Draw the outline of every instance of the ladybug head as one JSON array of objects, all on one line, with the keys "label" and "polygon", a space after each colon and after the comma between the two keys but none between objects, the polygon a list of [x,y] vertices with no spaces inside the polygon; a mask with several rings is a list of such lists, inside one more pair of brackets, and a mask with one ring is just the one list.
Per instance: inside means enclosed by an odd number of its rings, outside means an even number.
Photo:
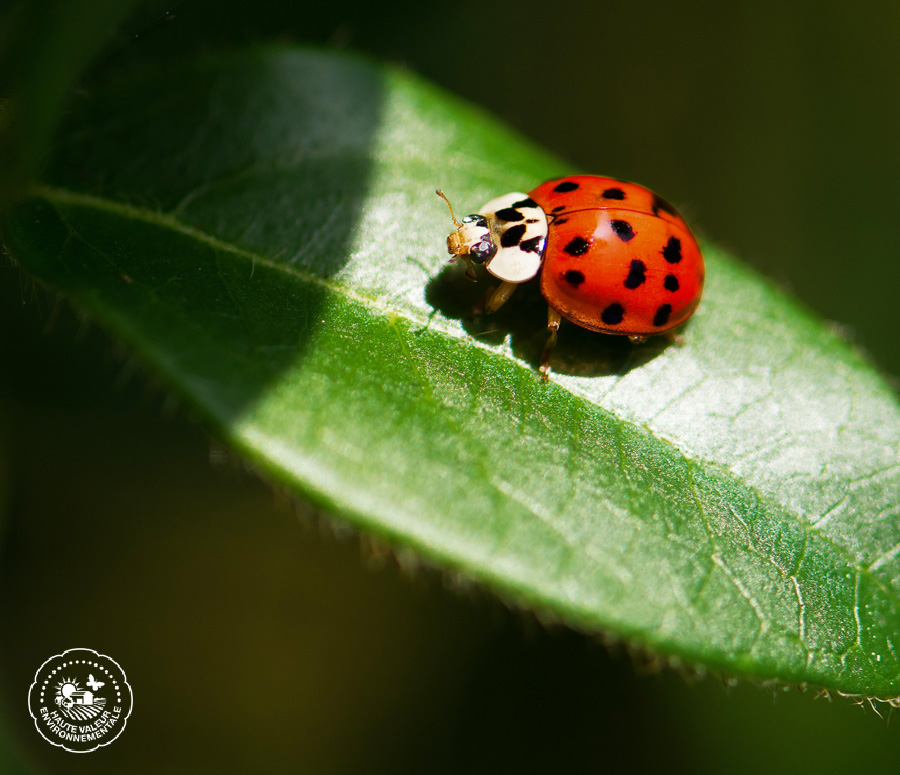
[{"label": "ladybug head", "polygon": [[475,281],[474,263],[482,264],[495,255],[497,247],[493,241],[487,220],[483,215],[477,214],[468,215],[463,218],[462,222],[458,221],[453,213],[452,207],[443,192],[437,189],[436,193],[444,199],[450,208],[451,217],[456,228],[447,238],[448,251],[453,257],[451,261],[462,258],[467,262],[468,268],[466,273],[470,280]]},{"label": "ladybug head", "polygon": [[479,214],[471,214],[464,217],[461,224],[457,224],[457,228],[447,237],[448,252],[452,255],[467,258],[475,263],[482,264],[494,255],[497,249],[491,237],[491,232],[485,217]]}]

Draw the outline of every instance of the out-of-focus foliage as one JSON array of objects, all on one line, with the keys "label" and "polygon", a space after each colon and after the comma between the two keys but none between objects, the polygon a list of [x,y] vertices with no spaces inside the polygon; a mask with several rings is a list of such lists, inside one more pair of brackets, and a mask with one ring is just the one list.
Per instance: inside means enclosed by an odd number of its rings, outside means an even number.
[{"label": "out-of-focus foliage", "polygon": [[47,153],[53,131],[67,99],[88,65],[130,12],[136,0],[15,0],[0,12],[0,207],[19,195],[36,174]]}]

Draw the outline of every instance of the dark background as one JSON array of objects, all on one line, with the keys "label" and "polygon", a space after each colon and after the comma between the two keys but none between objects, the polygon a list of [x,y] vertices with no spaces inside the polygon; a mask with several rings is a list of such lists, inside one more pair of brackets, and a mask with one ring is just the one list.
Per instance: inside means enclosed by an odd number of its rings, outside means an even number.
[{"label": "dark background", "polygon": [[[542,627],[532,616],[392,555],[309,513],[252,476],[222,450],[105,335],[3,264],[0,268],[0,407],[6,407],[11,507],[0,545],[0,669],[2,722],[12,749],[33,769],[50,772],[225,771],[382,772],[553,771],[844,772],[897,767],[898,728],[848,701],[692,678],[568,630]],[[408,67],[502,117],[528,136],[584,170],[635,180],[657,190],[679,207],[700,233],[769,276],[860,344],[889,375],[900,375],[895,299],[900,280],[900,99],[900,5],[864,13],[841,2],[525,2],[393,3],[184,2],[143,4],[99,56],[88,79],[149,59],[172,59],[195,50],[265,40],[295,41],[362,50]],[[120,661],[135,691],[135,711],[122,737],[106,749],[81,757],[53,749],[37,735],[26,712],[26,691],[36,668],[50,655],[75,646],[92,647]]]}]

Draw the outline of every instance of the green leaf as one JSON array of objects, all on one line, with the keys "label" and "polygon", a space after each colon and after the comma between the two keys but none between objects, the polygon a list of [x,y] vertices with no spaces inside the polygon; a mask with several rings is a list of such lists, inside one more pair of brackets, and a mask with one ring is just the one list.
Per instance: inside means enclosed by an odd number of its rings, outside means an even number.
[{"label": "green leaf", "polygon": [[471,285],[445,261],[449,214],[432,192],[439,185],[465,213],[505,190],[525,190],[568,169],[476,111],[402,71],[335,54],[280,48],[229,53],[120,74],[84,97],[65,132],[47,181],[1,221],[6,245],[24,270],[68,295],[126,341],[253,463],[328,510],[583,628],[607,630],[652,650],[736,674],[820,685],[845,692],[890,697],[900,694],[899,412],[896,397],[856,352],[795,303],[707,242],[708,285],[681,347],[655,341],[641,347],[564,325],[550,384],[541,383],[535,369],[545,337],[545,309],[535,289],[521,289],[499,314],[477,321],[466,314],[487,284]]}]

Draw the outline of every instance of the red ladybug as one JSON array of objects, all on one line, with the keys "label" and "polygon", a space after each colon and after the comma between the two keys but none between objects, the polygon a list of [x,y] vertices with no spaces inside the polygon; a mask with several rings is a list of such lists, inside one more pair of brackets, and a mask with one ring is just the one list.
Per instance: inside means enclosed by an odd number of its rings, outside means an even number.
[{"label": "red ladybug", "polygon": [[503,282],[488,295],[484,309],[492,313],[508,300],[517,285],[541,274],[541,290],[549,306],[548,328],[551,333],[542,357],[541,371],[545,379],[549,373],[549,359],[562,317],[589,330],[628,336],[636,343],[679,326],[692,315],[700,301],[704,277],[704,263],[699,247],[686,223],[670,204],[642,186],[605,177],[582,175],[549,180],[527,194],[513,193],[496,198],[460,222],[450,213],[456,228],[447,238],[448,252],[468,263],[467,275],[474,280],[474,264],[484,264],[488,272]]}]

